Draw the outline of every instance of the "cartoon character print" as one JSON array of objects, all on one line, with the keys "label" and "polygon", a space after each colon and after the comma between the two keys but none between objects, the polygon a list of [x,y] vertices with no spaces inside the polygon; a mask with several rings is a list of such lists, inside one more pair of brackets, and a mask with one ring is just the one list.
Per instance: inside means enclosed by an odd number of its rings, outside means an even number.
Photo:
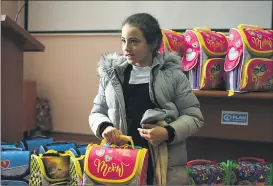
[{"label": "cartoon character print", "polygon": [[255,59],[251,61],[249,61],[250,63],[248,67],[247,65],[247,71],[244,72],[242,78],[243,79],[242,86],[242,90],[261,90],[265,89],[269,90],[273,89],[273,78],[272,74],[273,70],[273,60],[267,59],[268,60],[264,59],[260,58],[262,59]]},{"label": "cartoon character print", "polygon": [[239,63],[241,55],[242,55],[243,51],[244,44],[241,36],[239,32],[235,29],[230,29],[228,40],[228,51],[225,59],[224,68],[225,71],[231,71],[235,68],[236,68]]},{"label": "cartoon character print", "polygon": [[219,75],[221,74],[220,71],[221,69],[220,64],[214,64],[210,70],[210,79],[212,83],[212,88],[216,88],[219,84],[221,82],[217,81],[219,80]]},{"label": "cartoon character print", "polygon": [[184,49],[184,53],[182,61],[182,67],[185,71],[189,71],[190,70],[197,64],[200,53],[201,48],[200,47],[199,41],[197,37],[193,31],[189,30],[185,32],[185,40]]},{"label": "cartoon character print", "polygon": [[69,160],[70,160],[68,156],[66,157],[62,157],[44,156],[42,160],[45,166],[46,171],[48,176],[53,179],[55,179],[64,178],[69,176]]},{"label": "cartoon character print", "polygon": [[259,89],[261,86],[261,82],[266,71],[266,67],[265,64],[260,64],[255,66],[254,66],[251,74],[252,78],[252,80],[254,83],[254,89]]}]

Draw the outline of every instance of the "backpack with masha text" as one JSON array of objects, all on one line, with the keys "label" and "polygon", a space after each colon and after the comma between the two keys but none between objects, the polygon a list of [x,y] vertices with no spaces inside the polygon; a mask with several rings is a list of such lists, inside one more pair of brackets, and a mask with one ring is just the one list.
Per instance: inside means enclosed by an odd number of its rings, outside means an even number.
[{"label": "backpack with masha text", "polygon": [[229,37],[228,52],[226,56],[224,68],[226,72],[227,76],[227,82],[226,87],[229,92],[229,95],[233,95],[235,91],[236,92],[253,91],[264,91],[273,90],[273,30],[265,30],[257,26],[249,25],[245,25],[241,24],[236,28],[231,28],[229,32]]},{"label": "backpack with masha text", "polygon": [[184,52],[182,62],[182,66],[183,70],[189,72],[189,79],[191,83],[192,89],[199,90],[224,89],[224,61],[228,46],[228,41],[226,36],[222,33],[213,31],[208,28],[201,28],[197,27],[192,30],[187,30],[184,35],[185,35]]}]

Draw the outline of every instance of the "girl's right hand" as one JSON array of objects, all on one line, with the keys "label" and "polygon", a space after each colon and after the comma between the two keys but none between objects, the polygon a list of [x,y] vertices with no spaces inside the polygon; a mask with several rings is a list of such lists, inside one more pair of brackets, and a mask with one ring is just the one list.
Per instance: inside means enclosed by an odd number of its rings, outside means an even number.
[{"label": "girl's right hand", "polygon": [[116,143],[120,142],[120,135],[122,135],[122,132],[114,127],[110,126],[109,126],[106,128],[105,129],[102,134],[102,137],[106,139],[107,142],[112,143]]}]

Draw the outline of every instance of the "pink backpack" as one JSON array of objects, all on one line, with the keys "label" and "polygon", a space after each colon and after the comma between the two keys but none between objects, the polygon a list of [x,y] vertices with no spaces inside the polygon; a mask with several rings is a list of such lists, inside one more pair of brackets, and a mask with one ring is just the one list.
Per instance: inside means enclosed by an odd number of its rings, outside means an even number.
[{"label": "pink backpack", "polygon": [[241,24],[236,28],[231,28],[229,32],[228,54],[226,55],[224,69],[227,74],[227,90],[229,91],[229,95],[233,95],[234,92],[253,91],[260,91],[273,90],[273,30],[264,30],[257,26],[249,25],[245,25]]},{"label": "pink backpack", "polygon": [[192,30],[187,30],[184,35],[185,35],[184,52],[182,62],[182,66],[183,70],[189,72],[189,79],[191,83],[192,89],[198,90],[207,89],[219,89],[224,87],[224,60],[228,47],[228,41],[226,36],[222,33],[217,32],[213,31],[208,28],[201,28],[197,27]]},{"label": "pink backpack", "polygon": [[179,54],[181,56],[183,55],[184,43],[184,37],[183,33],[181,33],[166,29],[162,29],[161,31],[163,36],[163,40],[161,44],[161,46],[159,50],[160,53],[163,54],[168,51],[169,52],[175,52]]}]

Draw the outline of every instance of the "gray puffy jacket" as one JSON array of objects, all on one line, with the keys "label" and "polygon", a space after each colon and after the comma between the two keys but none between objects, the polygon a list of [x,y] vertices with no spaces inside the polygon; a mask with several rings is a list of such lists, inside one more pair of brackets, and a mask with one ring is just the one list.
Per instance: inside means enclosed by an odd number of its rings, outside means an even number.
[{"label": "gray puffy jacket", "polygon": [[[173,53],[169,54],[161,55],[154,57],[150,76],[149,91],[151,101],[159,108],[165,110],[167,115],[169,111],[178,111],[179,117],[169,124],[175,129],[175,136],[173,141],[168,146],[168,162],[167,185],[187,184],[187,180],[184,176],[186,175],[185,166],[187,162],[187,155],[185,139],[198,131],[204,123],[203,115],[200,110],[200,104],[196,97],[193,93],[189,81],[181,69],[179,56]],[[94,104],[89,117],[89,123],[92,130],[97,137],[101,139],[99,132],[100,125],[104,122],[109,122],[122,131],[122,133],[126,135],[127,128],[126,119],[125,104],[121,84],[124,79],[123,73],[128,64],[126,58],[116,53],[109,53],[104,55],[100,58],[98,71],[100,78],[100,84],[98,92],[94,100]]]}]

